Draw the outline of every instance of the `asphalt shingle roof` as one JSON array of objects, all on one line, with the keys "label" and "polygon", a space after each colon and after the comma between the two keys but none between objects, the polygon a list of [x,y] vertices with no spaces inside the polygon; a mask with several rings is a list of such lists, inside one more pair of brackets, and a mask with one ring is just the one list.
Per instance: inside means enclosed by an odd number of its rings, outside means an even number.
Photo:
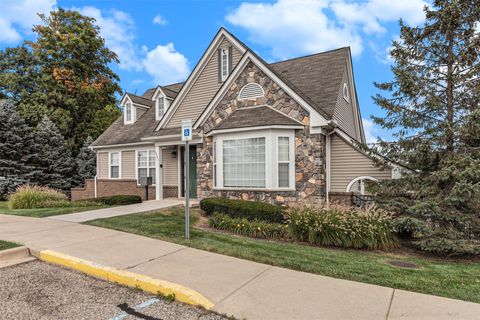
[{"label": "asphalt shingle roof", "polygon": [[267,106],[258,106],[256,107],[240,108],[231,113],[226,119],[213,128],[213,130],[217,130],[237,128],[255,127],[269,125],[285,125],[290,126],[294,125],[298,126],[303,124]]}]

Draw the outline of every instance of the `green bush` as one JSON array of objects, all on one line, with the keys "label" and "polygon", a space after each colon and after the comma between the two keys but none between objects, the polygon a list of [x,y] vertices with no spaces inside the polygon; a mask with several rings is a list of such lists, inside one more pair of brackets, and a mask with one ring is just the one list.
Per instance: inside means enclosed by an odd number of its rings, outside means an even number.
[{"label": "green bush", "polygon": [[410,244],[415,248],[424,252],[437,255],[460,256],[469,256],[480,255],[480,244],[475,244],[466,240],[460,239],[450,239],[438,237],[433,237],[410,242],[412,243]]},{"label": "green bush", "polygon": [[394,219],[392,223],[393,230],[399,237],[406,238],[411,238],[420,237],[431,233],[431,230],[424,221],[411,217],[405,216],[401,216]]},{"label": "green bush", "polygon": [[209,225],[214,228],[221,230],[228,231],[233,233],[251,237],[269,239],[282,239],[288,237],[288,225],[279,223],[270,223],[263,221],[255,220],[251,221],[244,218],[233,218],[224,214],[214,213],[209,220]]},{"label": "green bush", "polygon": [[46,187],[30,185],[23,185],[17,189],[14,193],[10,195],[8,199],[9,201],[8,205],[10,209],[21,209],[42,208],[45,203],[55,203],[68,201],[66,195],[56,190]]},{"label": "green bush", "polygon": [[[82,200],[80,201],[85,201],[89,202],[100,203],[106,205],[126,205],[140,203],[142,202],[142,198],[140,196],[134,195],[116,195],[114,196],[109,196],[94,198]],[[77,202],[81,202],[79,201],[74,201]]]},{"label": "green bush", "polygon": [[289,209],[288,214],[289,217],[290,233],[293,239],[300,241],[305,241],[315,245],[332,246],[346,248],[373,249],[383,249],[390,248],[396,245],[396,239],[393,232],[392,225],[392,220],[390,216],[382,211],[375,209],[368,210],[368,211],[350,208],[335,207],[330,209],[323,208],[318,210],[312,209]]},{"label": "green bush", "polygon": [[275,205],[261,202],[257,202],[242,200],[235,200],[223,198],[209,198],[201,200],[200,205],[201,209],[205,211],[209,215],[216,213],[222,213],[233,218],[244,218],[250,220],[258,220],[275,223],[281,223],[285,221],[283,212],[286,208]]}]

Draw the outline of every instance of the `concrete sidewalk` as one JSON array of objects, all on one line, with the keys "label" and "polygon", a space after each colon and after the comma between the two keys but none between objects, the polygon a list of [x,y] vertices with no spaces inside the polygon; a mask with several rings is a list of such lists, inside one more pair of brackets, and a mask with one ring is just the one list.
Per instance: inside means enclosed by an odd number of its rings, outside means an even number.
[{"label": "concrete sidewalk", "polygon": [[280,268],[194,249],[170,243],[112,230],[49,219],[45,219],[0,215],[0,239],[21,243],[35,250],[51,249],[58,252],[120,269],[124,269],[154,278],[171,281],[193,289],[202,294],[215,304],[213,310],[240,318],[287,320],[304,319],[480,319],[480,304],[438,297],[327,277]]},{"label": "concrete sidewalk", "polygon": [[[83,222],[97,219],[106,218],[144,212],[166,208],[181,205],[185,203],[185,200],[176,198],[170,198],[166,199],[145,201],[141,203],[129,205],[119,206],[108,208],[99,209],[74,213],[61,215],[51,216],[46,219],[48,219],[72,222]],[[199,202],[195,200],[191,200],[191,205],[195,205]]]}]

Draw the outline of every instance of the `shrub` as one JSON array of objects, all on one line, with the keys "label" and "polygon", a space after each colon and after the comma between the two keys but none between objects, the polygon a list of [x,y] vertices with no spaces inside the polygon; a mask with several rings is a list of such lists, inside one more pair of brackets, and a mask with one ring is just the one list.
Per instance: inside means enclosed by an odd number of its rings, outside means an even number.
[{"label": "shrub", "polygon": [[465,256],[480,255],[480,244],[475,244],[466,240],[460,239],[450,239],[439,237],[433,237],[410,242],[412,246],[417,249],[428,253],[438,255],[461,256]]},{"label": "shrub", "polygon": [[[100,203],[106,205],[126,205],[140,203],[142,202],[142,198],[140,196],[134,195],[116,195],[114,196],[109,196],[94,198],[82,200],[81,201]],[[77,202],[81,202],[79,201],[74,201]]]},{"label": "shrub", "polygon": [[57,207],[61,208],[72,207],[84,207],[97,206],[101,206],[104,204],[97,202],[87,201],[83,200],[79,201],[74,201],[63,200],[59,201],[45,201],[40,203],[37,207],[38,208],[50,208]]},{"label": "shrub", "polygon": [[212,215],[214,213],[222,213],[233,218],[244,218],[250,220],[258,220],[275,223],[281,223],[285,221],[283,213],[285,208],[275,205],[261,202],[257,202],[242,200],[235,200],[223,198],[209,198],[201,200],[200,205],[201,209],[205,211],[208,215]]},{"label": "shrub", "polygon": [[420,237],[427,234],[431,234],[431,230],[424,221],[411,217],[405,216],[401,216],[393,220],[392,224],[394,232],[399,236],[403,238],[411,238]]},{"label": "shrub", "polygon": [[50,203],[67,201],[66,195],[56,190],[46,187],[30,185],[23,185],[17,189],[14,193],[9,196],[9,201],[8,205],[10,209],[22,209],[39,208],[43,207],[43,203]]},{"label": "shrub", "polygon": [[330,209],[323,208],[319,210],[311,209],[289,209],[288,213],[291,236],[296,240],[308,242],[312,244],[348,248],[375,249],[383,249],[392,247],[396,245],[396,240],[393,233],[391,216],[377,209],[371,209],[367,211],[363,211],[358,209],[335,207]]},{"label": "shrub", "polygon": [[263,221],[255,220],[251,221],[244,218],[233,218],[225,214],[215,213],[209,220],[209,225],[214,228],[246,236],[258,238],[273,239],[280,239],[288,237],[288,225],[279,223],[270,223]]}]

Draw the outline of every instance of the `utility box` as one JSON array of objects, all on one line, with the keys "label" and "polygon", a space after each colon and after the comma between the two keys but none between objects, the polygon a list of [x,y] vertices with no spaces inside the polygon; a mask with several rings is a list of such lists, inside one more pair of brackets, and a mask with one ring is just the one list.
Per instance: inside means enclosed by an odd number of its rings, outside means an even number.
[{"label": "utility box", "polygon": [[139,184],[142,186],[147,186],[147,187],[152,185],[153,181],[153,178],[151,177],[140,177],[139,180]]}]

